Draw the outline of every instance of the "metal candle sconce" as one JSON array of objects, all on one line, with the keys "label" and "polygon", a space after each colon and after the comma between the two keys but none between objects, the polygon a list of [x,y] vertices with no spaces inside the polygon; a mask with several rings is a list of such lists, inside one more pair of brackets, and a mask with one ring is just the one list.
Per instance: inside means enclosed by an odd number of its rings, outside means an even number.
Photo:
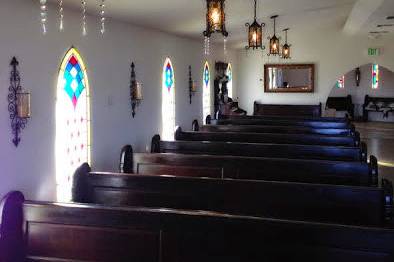
[{"label": "metal candle sconce", "polygon": [[355,71],[355,79],[357,87],[361,86],[360,85],[361,77],[361,73],[360,68],[356,68]]},{"label": "metal candle sconce", "polygon": [[195,95],[196,91],[196,87],[195,83],[192,79],[192,70],[190,65],[189,67],[189,92],[190,104],[192,104],[192,97]]},{"label": "metal candle sconce", "polygon": [[20,135],[21,131],[25,128],[28,121],[31,115],[30,108],[30,93],[22,91],[21,83],[21,79],[20,74],[18,69],[19,63],[14,56],[10,64],[12,68],[10,78],[10,84],[8,98],[8,109],[10,116],[13,138],[12,143],[17,147],[21,140]]},{"label": "metal candle sconce", "polygon": [[143,99],[142,92],[142,84],[136,81],[135,65],[133,62],[131,65],[131,73],[130,90],[130,94],[132,110],[132,117],[134,118],[136,114],[136,109],[140,104]]}]

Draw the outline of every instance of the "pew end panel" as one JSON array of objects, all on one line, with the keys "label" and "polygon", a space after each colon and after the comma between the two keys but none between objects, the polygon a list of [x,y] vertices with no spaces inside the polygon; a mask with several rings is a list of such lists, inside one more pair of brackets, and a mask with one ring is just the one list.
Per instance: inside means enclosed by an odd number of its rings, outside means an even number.
[{"label": "pew end panel", "polygon": [[72,196],[72,201],[75,202],[83,203],[87,203],[89,202],[89,198],[92,192],[89,191],[88,182],[89,181],[87,175],[92,171],[90,166],[86,163],[85,163],[75,170],[73,177]]},{"label": "pew end panel", "polygon": [[359,132],[357,131],[355,131],[354,136],[355,142],[354,146],[358,147],[359,146],[361,145],[361,137]]},{"label": "pew end panel", "polygon": [[181,127],[179,126],[177,126],[176,129],[174,136],[175,141],[180,140],[180,139],[182,136],[183,132]]},{"label": "pew end panel", "polygon": [[370,184],[374,186],[378,186],[378,179],[379,175],[378,168],[378,161],[376,157],[372,155],[370,157],[370,164],[369,162],[370,170]]},{"label": "pew end panel", "polygon": [[199,131],[200,127],[199,129],[199,124],[198,120],[193,120],[192,125],[192,131]]},{"label": "pew end panel", "polygon": [[382,186],[384,193],[384,208],[385,218],[385,222],[388,223],[391,228],[394,228],[394,216],[393,191],[393,187],[392,182],[386,179],[382,179]]},{"label": "pew end panel", "polygon": [[0,261],[5,262],[19,262],[23,261],[24,253],[24,249],[22,245],[23,241],[23,204],[25,199],[22,193],[18,191],[9,192],[2,200],[0,207],[1,216],[0,235]]},{"label": "pew end panel", "polygon": [[361,142],[360,147],[361,151],[360,149],[360,160],[363,162],[367,162],[368,160],[368,153],[367,144],[365,142]]},{"label": "pew end panel", "polygon": [[212,124],[211,123],[212,118],[211,115],[208,115],[205,120],[205,124],[208,125]]},{"label": "pew end panel", "polygon": [[161,139],[160,135],[156,134],[157,135],[154,135],[151,141],[151,153],[160,153],[161,149],[160,148],[160,143]]},{"label": "pew end panel", "polygon": [[125,160],[128,159],[132,159],[133,151],[133,149],[131,145],[125,145],[121,150],[120,158],[119,171],[121,173],[131,173],[133,169],[132,162],[128,161]]}]

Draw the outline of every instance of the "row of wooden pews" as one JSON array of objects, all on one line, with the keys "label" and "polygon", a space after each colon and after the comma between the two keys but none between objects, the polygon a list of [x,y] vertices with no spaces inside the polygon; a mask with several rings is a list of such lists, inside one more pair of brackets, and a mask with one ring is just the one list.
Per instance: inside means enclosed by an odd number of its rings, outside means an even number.
[{"label": "row of wooden pews", "polygon": [[74,173],[73,204],[48,203],[25,201],[21,192],[12,192],[3,199],[1,207],[0,261],[53,261],[173,261],[177,262],[214,261],[387,261],[394,261],[393,186],[387,179],[379,181],[377,159],[373,156],[368,157],[367,149],[353,125],[345,119],[308,117],[248,116],[222,116],[217,120],[209,120],[207,125],[199,126],[197,121],[193,121],[193,131],[185,132],[179,127],[174,136],[176,141],[162,141],[157,134],[152,139],[151,153],[134,153],[131,146],[126,146],[121,150],[120,173],[93,172],[88,164],[84,164]]}]

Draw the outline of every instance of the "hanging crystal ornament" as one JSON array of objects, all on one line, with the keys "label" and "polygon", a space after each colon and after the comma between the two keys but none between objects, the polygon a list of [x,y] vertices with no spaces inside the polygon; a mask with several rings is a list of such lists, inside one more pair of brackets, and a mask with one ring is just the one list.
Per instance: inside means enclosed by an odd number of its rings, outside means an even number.
[{"label": "hanging crystal ornament", "polygon": [[204,52],[205,56],[209,56],[210,54],[210,38],[206,36],[204,38]]},{"label": "hanging crystal ornament", "polygon": [[105,0],[101,0],[100,9],[100,15],[101,31],[100,29],[101,34],[104,34],[105,32],[105,19],[106,21],[105,12]]},{"label": "hanging crystal ornament", "polygon": [[64,29],[64,13],[63,4],[63,0],[59,0],[59,30],[62,32]]},{"label": "hanging crystal ornament", "polygon": [[82,5],[82,32],[83,36],[86,36],[87,35],[86,20],[86,1],[83,0],[81,1]]},{"label": "hanging crystal ornament", "polygon": [[41,21],[42,33],[45,35],[47,32],[47,0],[40,0],[40,17]]},{"label": "hanging crystal ornament", "polygon": [[223,46],[224,52],[224,56],[228,55],[227,54],[227,38],[225,35],[223,39],[224,45]]}]

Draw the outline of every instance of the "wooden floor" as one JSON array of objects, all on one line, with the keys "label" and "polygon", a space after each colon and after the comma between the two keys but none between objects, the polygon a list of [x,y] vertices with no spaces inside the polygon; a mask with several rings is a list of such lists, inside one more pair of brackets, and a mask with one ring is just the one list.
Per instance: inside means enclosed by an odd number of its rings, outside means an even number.
[{"label": "wooden floor", "polygon": [[379,161],[379,171],[381,176],[389,179],[394,183],[394,123],[374,122],[369,122],[365,123],[355,123],[357,129],[361,134],[361,140],[367,142],[369,154],[375,155]]}]

